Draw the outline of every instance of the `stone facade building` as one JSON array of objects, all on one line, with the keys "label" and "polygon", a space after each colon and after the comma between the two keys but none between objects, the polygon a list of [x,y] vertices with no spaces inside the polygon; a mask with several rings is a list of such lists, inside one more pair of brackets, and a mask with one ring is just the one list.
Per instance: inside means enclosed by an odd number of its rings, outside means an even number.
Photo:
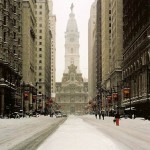
[{"label": "stone facade building", "polygon": [[102,92],[101,88],[102,80],[102,51],[101,47],[102,43],[101,40],[102,42],[101,35],[102,37],[101,32],[102,32],[101,29],[101,16],[102,18],[101,13],[102,13],[101,10],[101,1],[103,0],[97,0],[96,9],[97,9],[96,14],[96,65],[95,63],[96,69],[96,82],[97,100],[99,109],[102,109],[102,95],[101,90]]},{"label": "stone facade building", "polygon": [[63,76],[61,84],[56,82],[56,102],[61,106],[61,110],[66,113],[69,114],[84,114],[85,108],[86,103],[87,105],[88,99],[88,83],[83,81],[82,75],[81,73],[77,73],[77,67],[73,64],[68,67],[68,73],[64,73]]},{"label": "stone facade building", "polygon": [[53,13],[53,4],[52,0],[50,0],[49,3],[49,27],[51,31],[52,35],[51,44],[51,96],[54,100],[55,94],[55,90],[56,84],[55,86],[56,78],[56,17]]},{"label": "stone facade building", "polygon": [[124,87],[127,89],[124,89],[123,106],[131,108],[131,107],[135,107],[138,114],[139,115],[144,116],[146,119],[150,114],[150,41],[149,37],[150,33],[150,10],[149,12],[150,1],[148,0],[137,0],[139,1],[133,0],[131,1],[127,0],[123,0],[123,20],[124,24],[123,27],[124,33],[123,40],[124,38],[123,47],[123,79]]},{"label": "stone facade building", "polygon": [[33,109],[34,111],[36,108],[36,86],[35,71],[36,64],[35,66],[36,58],[35,60],[36,48],[36,25],[35,10],[36,2],[35,0],[29,1],[31,0],[23,0],[22,6],[22,44],[23,48],[22,55],[22,72],[23,76],[22,81],[23,81],[22,85],[23,95],[23,108],[25,112],[28,112]]},{"label": "stone facade building", "polygon": [[21,40],[22,32],[22,20],[21,16],[22,8],[22,0],[2,0],[4,1],[0,1],[0,49],[0,114],[3,115],[11,113],[13,111],[18,108],[20,109],[21,107],[21,92],[20,83],[22,76],[22,38]]},{"label": "stone facade building", "polygon": [[[111,41],[110,40],[111,34],[110,29],[111,31],[111,22],[110,17],[111,19],[111,13],[110,0],[101,0],[101,52],[102,60],[101,58],[102,62],[101,60],[102,66],[101,65],[102,69],[102,81],[101,86],[105,88],[106,89],[110,89],[110,75],[109,77],[110,73],[110,51],[111,53],[110,45]],[[106,99],[106,94],[104,93],[102,93],[102,109],[106,109],[107,102]]]},{"label": "stone facade building", "polygon": [[45,103],[51,96],[51,91],[50,87],[51,79],[51,47],[51,32],[49,28],[49,11],[48,0],[36,0],[36,12],[37,24],[36,33],[37,37],[36,40],[37,44],[36,55],[36,79],[38,95],[37,96],[37,101],[38,109],[41,109],[39,110],[44,111],[45,107]]},{"label": "stone facade building", "polygon": [[83,81],[82,75],[80,72],[79,65],[80,67],[79,58],[79,34],[77,25],[74,13],[73,12],[73,3],[71,6],[71,13],[70,13],[68,22],[65,35],[65,69],[61,83],[56,83],[56,102],[61,106],[61,110],[69,114],[74,114],[78,113],[79,114],[83,114],[85,106],[88,101],[88,83]]},{"label": "stone facade building", "polygon": [[110,68],[109,73],[108,80],[110,80],[110,86],[106,88],[110,91],[110,92],[109,97],[110,95],[112,96],[107,98],[107,102],[106,102],[108,110],[109,111],[114,109],[115,110],[121,106],[122,92],[122,65],[121,67],[122,63],[123,40],[123,1],[121,0],[110,0],[110,9],[111,13],[109,19],[110,23],[110,30],[109,28],[110,36],[110,44],[109,61],[110,65],[109,66]]},{"label": "stone facade building", "polygon": [[91,7],[90,16],[88,24],[88,88],[89,96],[89,100],[93,100],[91,99],[95,98],[96,92],[96,65],[95,66],[96,62],[96,11],[97,13],[96,4],[96,0],[92,5]]},{"label": "stone facade building", "polygon": [[[117,109],[117,107],[121,105],[121,89],[120,85],[122,81],[122,72],[121,67],[122,63],[122,59],[123,37],[123,19],[122,21],[123,13],[123,4],[122,0],[98,0],[97,3],[97,62],[96,60],[97,68],[97,87],[99,100],[102,100],[101,108],[105,110],[108,112],[113,109]],[[113,92],[117,98],[113,99]]]}]

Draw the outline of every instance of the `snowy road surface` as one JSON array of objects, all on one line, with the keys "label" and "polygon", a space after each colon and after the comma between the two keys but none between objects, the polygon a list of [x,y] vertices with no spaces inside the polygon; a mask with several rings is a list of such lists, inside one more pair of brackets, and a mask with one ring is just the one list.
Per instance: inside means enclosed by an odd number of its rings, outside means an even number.
[{"label": "snowy road surface", "polygon": [[150,121],[145,121],[138,118],[136,119],[121,119],[120,122],[120,126],[116,126],[113,122],[113,118],[111,117],[105,117],[105,120],[103,120],[95,119],[93,115],[89,115],[85,116],[69,116],[69,118],[57,129],[55,133],[50,136],[44,142],[38,149],[39,150],[150,150]]},{"label": "snowy road surface", "polygon": [[[0,119],[0,150],[23,150],[28,149],[26,150],[31,150],[36,149],[34,148],[38,146],[38,141],[39,143],[44,140],[42,139],[45,138],[50,134],[46,132],[52,132],[49,130],[53,129],[52,130],[59,125],[59,121],[60,122],[65,118],[60,119],[60,118],[58,119],[54,117],[55,118],[51,118],[48,116],[42,116],[38,117],[25,118],[15,119]],[[34,142],[34,143],[32,142],[33,140]],[[30,148],[27,147],[31,146],[30,147]],[[47,133],[48,135],[46,135]],[[44,136],[46,137],[43,137]]]}]

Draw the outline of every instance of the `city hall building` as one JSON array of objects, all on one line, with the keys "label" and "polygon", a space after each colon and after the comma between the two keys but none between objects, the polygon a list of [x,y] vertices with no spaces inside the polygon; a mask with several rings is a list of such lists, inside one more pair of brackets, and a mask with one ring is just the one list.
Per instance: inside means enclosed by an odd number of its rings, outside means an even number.
[{"label": "city hall building", "polygon": [[88,82],[83,79],[82,74],[80,71],[79,66],[79,57],[80,59],[79,52],[79,34],[77,25],[73,11],[73,5],[72,3],[71,9],[71,13],[70,13],[68,22],[65,35],[65,70],[63,75],[62,82],[57,82],[56,85],[56,102],[59,104],[62,111],[68,114],[83,114],[84,112],[85,105],[87,104],[88,100]]}]

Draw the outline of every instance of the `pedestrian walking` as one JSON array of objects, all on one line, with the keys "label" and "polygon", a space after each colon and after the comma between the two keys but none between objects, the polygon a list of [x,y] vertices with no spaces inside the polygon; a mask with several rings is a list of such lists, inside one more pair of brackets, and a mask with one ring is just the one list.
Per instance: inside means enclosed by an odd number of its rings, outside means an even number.
[{"label": "pedestrian walking", "polygon": [[104,121],[104,115],[105,117],[104,111],[101,112],[102,116],[102,117]]},{"label": "pedestrian walking", "polygon": [[100,120],[101,118],[101,112],[100,111],[98,112],[99,118]]},{"label": "pedestrian walking", "polygon": [[116,119],[115,123],[116,121],[116,126],[119,126],[119,122],[120,116],[118,112],[117,112],[115,116],[115,121]]},{"label": "pedestrian walking", "polygon": [[135,119],[135,114],[132,114],[132,119]]},{"label": "pedestrian walking", "polygon": [[97,120],[97,112],[95,110],[95,116]]}]

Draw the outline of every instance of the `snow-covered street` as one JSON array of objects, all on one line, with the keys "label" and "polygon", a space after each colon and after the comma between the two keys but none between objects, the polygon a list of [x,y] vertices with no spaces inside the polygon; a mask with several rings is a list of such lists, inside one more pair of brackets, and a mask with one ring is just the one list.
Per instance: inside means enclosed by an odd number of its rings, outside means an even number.
[{"label": "snow-covered street", "polygon": [[[60,118],[45,116],[27,118],[13,119],[0,119],[0,150],[61,150],[150,150],[150,121],[145,120],[141,118],[131,119],[126,119],[122,118],[120,121],[120,126],[116,126],[113,122],[113,117],[107,117],[103,120],[96,119],[94,115],[74,116],[72,115],[67,118]],[[43,142],[44,138],[46,140]]]},{"label": "snow-covered street", "polygon": [[[40,142],[44,139],[41,139],[46,137],[42,137],[45,136],[44,132],[49,135],[50,130],[54,130],[65,118],[59,119],[55,117],[53,118],[48,117],[50,116],[42,116],[38,117],[23,118],[17,119],[0,119],[0,150],[24,150],[26,146],[27,145],[31,144],[32,147],[33,147],[32,141],[34,141],[34,145],[35,144],[38,145],[38,143],[34,140],[39,140],[37,142]],[[40,141],[37,137],[41,136],[40,139],[41,137]],[[35,148],[30,148],[31,149],[26,148],[29,150]]]},{"label": "snow-covered street", "polygon": [[140,118],[132,119],[124,119],[123,117],[120,121],[120,126],[116,126],[113,122],[113,118],[111,117],[105,117],[105,120],[100,119],[102,120],[97,119],[92,115],[87,115],[83,116],[69,116],[65,123],[61,125],[53,135],[49,136],[45,142],[37,149],[40,150],[93,150],[149,150],[150,148],[150,121],[145,121]]}]

